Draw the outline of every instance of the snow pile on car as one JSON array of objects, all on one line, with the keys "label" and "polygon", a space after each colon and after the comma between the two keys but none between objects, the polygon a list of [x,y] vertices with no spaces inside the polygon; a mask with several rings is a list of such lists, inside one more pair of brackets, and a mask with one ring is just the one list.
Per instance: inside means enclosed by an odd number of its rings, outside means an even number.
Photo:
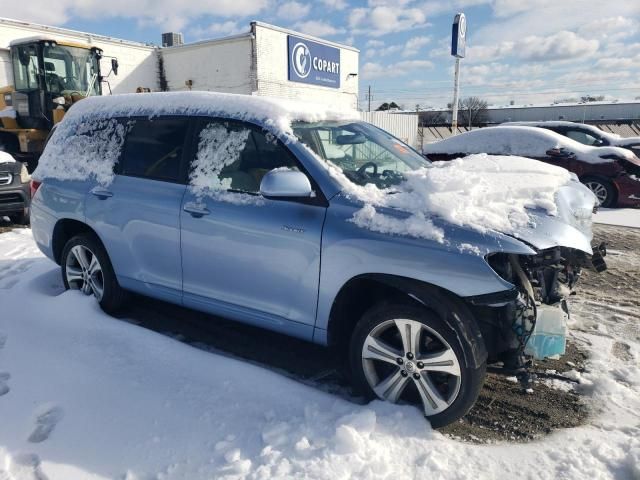
[{"label": "snow pile on car", "polygon": [[108,184],[114,179],[113,168],[119,157],[127,125],[113,119],[143,116],[152,118],[161,115],[174,115],[220,117],[257,123],[268,126],[271,132],[285,142],[296,141],[291,128],[292,120],[314,122],[333,120],[359,120],[358,112],[329,106],[295,102],[281,99],[243,95],[206,92],[164,92],[160,93],[113,95],[87,98],[76,104],[68,111],[63,121],[57,127],[40,159],[38,167],[34,173],[34,178],[38,180],[49,178],[78,180],[93,177],[101,184]]},{"label": "snow pile on car", "polygon": [[550,130],[526,126],[501,126],[481,128],[460,134],[435,142],[424,145],[423,154],[437,154],[462,155],[484,153],[511,155],[535,158],[542,158],[551,156],[546,152],[555,149],[562,149],[577,156],[578,160],[590,163],[608,163],[616,160],[609,156],[621,157],[633,161],[636,157],[631,151],[617,147],[593,147],[582,144]]},{"label": "snow pile on car", "polygon": [[[557,213],[555,195],[559,188],[571,181],[572,175],[564,169],[526,158],[477,154],[447,162],[434,162],[431,167],[405,173],[406,180],[398,186],[384,191],[371,186],[363,187],[351,186],[347,191],[366,204],[355,214],[353,221],[359,226],[386,233],[394,233],[431,239],[441,242],[445,240],[443,229],[434,225],[432,217],[439,217],[454,225],[466,226],[481,232],[492,230],[504,233],[514,233],[519,228],[527,226],[530,220],[529,213],[530,209],[542,209],[552,215]],[[397,209],[410,214],[406,219],[400,219],[395,215],[385,213],[385,208]]]}]

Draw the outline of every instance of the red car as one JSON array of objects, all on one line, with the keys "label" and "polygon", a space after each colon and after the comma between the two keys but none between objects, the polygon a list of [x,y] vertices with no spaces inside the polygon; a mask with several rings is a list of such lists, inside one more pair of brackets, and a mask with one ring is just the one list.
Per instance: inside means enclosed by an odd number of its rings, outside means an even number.
[{"label": "red car", "polygon": [[603,207],[640,207],[640,159],[630,150],[617,147],[593,147],[582,144],[564,136],[546,129],[524,126],[498,126],[478,129],[425,145],[423,151],[426,157],[433,161],[453,159],[471,154],[484,153],[495,155],[512,155],[526,157],[563,167],[577,175],[581,181],[592,190]]}]

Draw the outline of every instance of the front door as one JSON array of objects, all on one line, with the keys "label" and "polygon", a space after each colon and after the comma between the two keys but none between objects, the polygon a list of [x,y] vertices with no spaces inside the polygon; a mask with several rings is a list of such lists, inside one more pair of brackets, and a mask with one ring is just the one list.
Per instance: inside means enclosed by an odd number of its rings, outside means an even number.
[{"label": "front door", "polygon": [[307,201],[265,199],[258,194],[261,177],[271,169],[280,167],[301,168],[294,156],[278,141],[251,124],[212,119],[203,121],[195,135],[198,146],[190,179],[193,186],[187,189],[180,212],[182,229],[183,304],[304,338],[311,338],[316,312],[319,279],[321,237],[326,209],[321,194]]}]

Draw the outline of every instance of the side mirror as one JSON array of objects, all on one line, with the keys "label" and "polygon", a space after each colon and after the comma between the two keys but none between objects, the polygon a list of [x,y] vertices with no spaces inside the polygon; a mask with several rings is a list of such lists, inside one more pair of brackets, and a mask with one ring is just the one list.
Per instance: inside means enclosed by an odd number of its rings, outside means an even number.
[{"label": "side mirror", "polygon": [[111,61],[111,67],[114,74],[115,75],[117,76],[118,74],[118,70],[119,64],[117,59],[116,58],[112,58]]},{"label": "side mirror", "polygon": [[295,170],[274,169],[264,175],[260,185],[260,194],[267,198],[307,198],[312,196],[312,189],[309,180],[305,174],[299,171]]}]

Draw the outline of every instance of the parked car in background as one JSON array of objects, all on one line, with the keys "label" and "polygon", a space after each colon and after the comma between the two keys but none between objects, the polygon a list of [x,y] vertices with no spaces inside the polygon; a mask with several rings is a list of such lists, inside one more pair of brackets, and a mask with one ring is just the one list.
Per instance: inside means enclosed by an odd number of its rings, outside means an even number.
[{"label": "parked car in background", "polygon": [[14,224],[25,225],[29,223],[30,200],[30,182],[31,178],[24,164],[15,160],[11,155],[3,151],[0,151],[0,217],[7,215]]},{"label": "parked car in background", "polygon": [[540,121],[538,122],[508,122],[501,124],[505,126],[529,126],[548,129],[583,144],[591,146],[615,146],[628,149],[634,152],[635,156],[640,156],[640,137],[636,136],[632,137],[625,137],[612,133],[606,132],[595,126],[567,121]]},{"label": "parked car in background", "polygon": [[504,126],[500,126],[483,128],[459,134],[424,146],[423,152],[431,161],[448,160],[475,153],[486,153],[496,155],[514,155],[527,157],[562,167],[576,174],[579,178],[596,196],[602,207],[619,206],[623,207],[640,206],[640,159],[630,150],[617,147],[590,147],[550,130],[528,126]]},{"label": "parked car in background", "polygon": [[[418,404],[434,427],[448,424],[464,415],[475,402],[483,382],[487,361],[499,358],[513,366],[524,366],[524,355],[554,355],[564,350],[544,353],[545,338],[540,338],[539,349],[527,354],[528,339],[536,336],[536,314],[558,327],[556,347],[563,346],[567,307],[565,298],[578,280],[580,268],[592,261],[591,222],[595,196],[563,170],[520,158],[532,174],[521,192],[492,203],[511,210],[517,202],[520,224],[511,228],[510,215],[485,214],[480,206],[475,225],[449,222],[411,199],[419,185],[428,185],[428,174],[447,175],[447,168],[431,168],[429,161],[388,133],[359,120],[357,112],[333,112],[327,108],[250,96],[187,92],[87,98],[71,108],[48,142],[33,180],[32,225],[34,239],[43,253],[61,266],[64,286],[94,296],[104,310],[111,312],[121,307],[129,290],[336,348],[349,365],[355,385],[368,397]],[[538,183],[548,191],[541,208],[527,213],[533,202],[529,189]],[[504,167],[505,181],[521,179],[507,161]],[[452,163],[451,184],[456,184],[460,174]],[[487,218],[495,218],[500,226],[488,231]],[[379,205],[385,200],[402,202],[396,207]],[[557,201],[553,217],[543,209]],[[414,175],[412,186],[403,188],[410,174]],[[445,199],[443,209],[460,203]],[[436,197],[448,196],[440,189]]]}]

